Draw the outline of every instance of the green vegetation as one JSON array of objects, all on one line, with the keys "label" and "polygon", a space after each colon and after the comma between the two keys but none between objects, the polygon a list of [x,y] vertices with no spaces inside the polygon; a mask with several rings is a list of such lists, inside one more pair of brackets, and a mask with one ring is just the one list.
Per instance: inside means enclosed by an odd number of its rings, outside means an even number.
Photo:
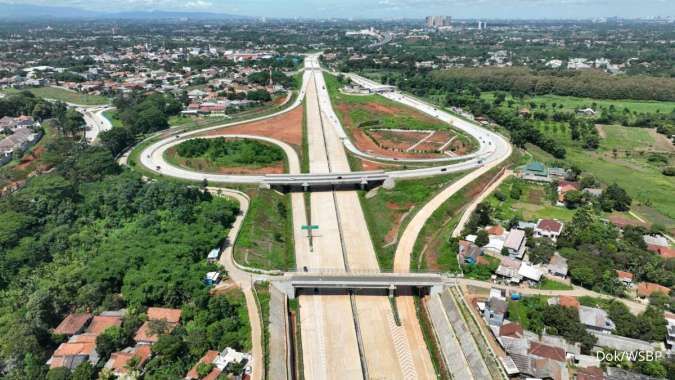
[{"label": "green vegetation", "polygon": [[[431,177],[422,179],[397,181],[396,186],[390,190],[379,187],[374,194],[361,193],[360,199],[377,254],[379,263],[382,270],[391,270],[398,237],[419,207],[421,207],[440,191],[462,175],[454,173],[449,175]],[[445,264],[451,265],[449,258]]]},{"label": "green vegetation", "polygon": [[269,327],[270,319],[270,291],[268,282],[258,282],[254,284],[254,292],[258,309],[260,312],[261,322],[261,326],[263,330],[263,338],[262,347],[264,354],[266,376],[269,376],[270,348],[269,349],[270,335]]},{"label": "green vegetation", "polygon": [[427,348],[431,354],[431,358],[434,369],[439,379],[445,380],[449,380],[449,371],[445,367],[445,363],[430,320],[426,310],[423,306],[419,297],[415,295],[414,299],[416,312]]},{"label": "green vegetation", "polygon": [[212,197],[198,189],[162,181],[144,182],[138,174],[122,170],[114,161],[109,151],[103,148],[84,146],[68,140],[59,139],[47,145],[44,157],[55,169],[48,174],[32,177],[22,189],[0,200],[0,251],[0,289],[3,295],[0,305],[0,358],[16,364],[9,377],[42,379],[46,370],[43,364],[60,341],[49,333],[69,311],[95,311],[126,308],[131,312],[128,318],[139,318],[148,306],[176,307],[183,309],[182,326],[160,340],[153,348],[155,355],[146,367],[146,376],[181,378],[207,349],[219,349],[229,346],[245,349],[250,347],[248,320],[242,295],[235,292],[212,298],[202,280],[205,273],[217,268],[205,260],[206,253],[223,239],[235,218],[238,205],[222,198]]},{"label": "green vegetation", "polygon": [[488,281],[499,266],[500,260],[497,258],[489,256],[482,256],[481,258],[488,262],[485,264],[480,263],[474,264],[462,264],[461,266],[464,277],[484,281]]},{"label": "green vegetation", "polygon": [[293,248],[293,240],[290,204],[290,196],[280,194],[272,190],[260,189],[250,193],[251,203],[235,245],[234,254],[235,260],[242,265],[258,269],[287,271],[295,268],[295,258]]},{"label": "green vegetation", "polygon": [[537,321],[535,320],[531,322],[528,316],[536,310],[545,307],[547,304],[547,297],[541,296],[527,296],[518,301],[508,301],[508,318],[510,321],[519,323],[525,330],[534,330],[539,328],[533,326]]},{"label": "green vegetation", "polygon": [[[82,94],[78,92],[56,87],[40,87],[36,88],[31,88],[25,89],[38,97],[60,101],[62,102],[88,106],[102,105],[109,104],[109,99],[102,96]],[[3,93],[12,94],[18,92],[18,90],[11,89],[2,90]]]},{"label": "green vegetation", "polygon": [[171,162],[183,166],[209,171],[216,171],[221,168],[234,167],[260,168],[283,163],[285,156],[283,151],[277,146],[267,143],[254,140],[234,139],[220,137],[207,139],[201,138],[184,141],[165,153]]},{"label": "green vegetation", "polygon": [[511,177],[503,182],[491,196],[486,200],[494,210],[494,217],[499,220],[506,221],[516,218],[519,220],[534,221],[541,218],[548,219],[556,219],[564,221],[568,221],[572,219],[574,211],[563,207],[555,206],[554,201],[557,196],[554,189],[552,190],[549,185],[543,185],[521,180],[515,177]]},{"label": "green vegetation", "polygon": [[541,282],[539,284],[538,288],[544,290],[572,290],[573,288],[572,286],[563,282],[552,280],[548,278],[542,278]]}]

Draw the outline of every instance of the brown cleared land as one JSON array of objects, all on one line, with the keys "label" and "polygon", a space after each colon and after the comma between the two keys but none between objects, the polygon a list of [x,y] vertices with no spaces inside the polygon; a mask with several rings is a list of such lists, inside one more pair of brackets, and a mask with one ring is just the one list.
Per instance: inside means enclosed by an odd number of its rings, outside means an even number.
[{"label": "brown cleared land", "polygon": [[302,143],[302,121],[304,113],[304,107],[300,106],[295,109],[273,118],[223,128],[214,130],[208,132],[208,136],[217,136],[231,134],[245,134],[273,138],[287,143],[300,152]]}]

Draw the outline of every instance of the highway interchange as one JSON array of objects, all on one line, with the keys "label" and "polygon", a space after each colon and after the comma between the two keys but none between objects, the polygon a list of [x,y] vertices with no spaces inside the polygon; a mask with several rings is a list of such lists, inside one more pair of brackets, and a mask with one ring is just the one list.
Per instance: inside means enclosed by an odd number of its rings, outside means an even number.
[{"label": "highway interchange", "polygon": [[[378,295],[368,294],[319,291],[301,294],[299,298],[304,377],[308,379],[434,379],[435,372],[425,343],[411,296],[396,297],[399,324],[385,290]],[[309,193],[309,215],[303,193],[293,192],[291,197],[297,271],[378,271],[379,267],[364,215],[356,191],[322,191]],[[350,173],[346,150],[363,157],[370,157],[352,145],[332,108],[317,55],[306,57],[303,85],[295,102],[285,110],[264,118],[270,118],[294,108],[306,100],[306,110],[310,174],[300,175],[299,161],[294,150],[282,142],[272,139],[265,140],[281,146],[288,156],[288,175],[275,177],[291,185],[314,178],[332,184],[340,176]],[[505,160],[511,153],[510,144],[501,136],[398,92],[383,95],[452,124],[475,138],[481,146],[465,162],[450,158],[440,166],[421,169],[387,172],[392,179],[421,177],[473,170],[467,177],[476,177]],[[152,144],[141,152],[141,162],[147,169],[169,176],[193,180],[207,179],[210,183],[252,183],[266,185],[267,176],[222,175],[195,172],[169,165],[163,158],[166,149],[188,139],[196,138],[206,130],[222,128],[218,126],[192,132],[172,135]],[[320,232],[311,246],[302,227],[309,224],[320,225]],[[406,234],[407,228],[400,243],[405,243],[400,256],[411,255],[404,250],[415,240],[419,231]],[[433,199],[440,203],[463,187],[458,185],[451,191],[444,191]],[[381,172],[351,173],[364,179]],[[353,76],[366,87],[378,85]],[[410,266],[399,264],[394,270],[405,272]],[[231,137],[266,139],[259,137],[236,135]],[[418,219],[420,229],[427,219]],[[399,263],[406,261],[397,257]]]}]

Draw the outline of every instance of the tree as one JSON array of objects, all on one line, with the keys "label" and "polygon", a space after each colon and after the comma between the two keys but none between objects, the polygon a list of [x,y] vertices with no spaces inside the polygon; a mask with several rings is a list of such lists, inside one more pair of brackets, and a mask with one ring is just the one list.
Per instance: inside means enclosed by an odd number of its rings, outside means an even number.
[{"label": "tree", "polygon": [[100,357],[104,358],[108,358],[111,353],[118,351],[131,344],[131,338],[118,326],[113,326],[108,328],[96,338],[96,350]]},{"label": "tree", "polygon": [[116,127],[106,131],[104,131],[99,134],[99,138],[102,144],[110,150],[113,156],[116,156],[134,144],[136,140],[132,132],[127,127]]},{"label": "tree", "polygon": [[548,263],[553,255],[556,249],[554,242],[547,238],[537,238],[533,239],[530,239],[535,245],[529,249],[529,258],[532,263],[537,264],[544,263]]},{"label": "tree", "polygon": [[600,198],[601,208],[602,206],[603,210],[609,212],[613,210],[620,211],[628,211],[632,202],[631,198],[623,188],[614,183],[607,188],[602,194]]},{"label": "tree", "polygon": [[91,365],[89,361],[85,361],[80,364],[73,370],[71,380],[94,380],[95,378],[96,372],[95,368]]},{"label": "tree", "polygon": [[486,246],[489,242],[489,237],[488,232],[483,229],[479,231],[478,231],[475,243],[477,246],[482,247]]},{"label": "tree", "polygon": [[576,190],[572,190],[564,193],[564,199],[566,207],[572,209],[576,208],[583,204],[585,200],[585,194],[580,191]]},{"label": "tree", "polygon": [[62,118],[59,122],[64,135],[69,136],[75,136],[86,124],[83,117],[79,112],[74,109],[68,109]]},{"label": "tree", "polygon": [[46,380],[70,380],[71,378],[71,370],[65,367],[57,367],[55,368],[51,368],[47,374]]},{"label": "tree", "polygon": [[202,362],[197,365],[196,370],[198,375],[200,379],[205,377],[212,371],[214,367],[214,363],[206,363]]},{"label": "tree", "polygon": [[493,211],[492,206],[486,202],[482,202],[478,204],[474,213],[476,216],[476,222],[477,226],[486,226],[492,223],[491,215]]}]

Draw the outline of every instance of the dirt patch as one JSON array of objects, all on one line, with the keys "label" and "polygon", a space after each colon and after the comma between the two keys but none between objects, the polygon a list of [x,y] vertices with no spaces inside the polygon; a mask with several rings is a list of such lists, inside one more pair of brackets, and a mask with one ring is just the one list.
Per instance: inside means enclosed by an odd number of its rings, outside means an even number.
[{"label": "dirt patch", "polygon": [[649,129],[649,135],[655,140],[654,148],[659,151],[675,152],[675,145],[665,136],[656,132],[656,129]]},{"label": "dirt patch", "polygon": [[206,134],[210,136],[217,136],[229,134],[245,134],[257,136],[268,137],[280,140],[293,146],[294,148],[299,149],[302,144],[302,122],[304,114],[304,107],[300,106],[293,110],[269,119],[227,127],[210,131]]},{"label": "dirt patch", "polygon": [[538,205],[542,204],[542,201],[545,196],[544,190],[540,189],[531,189],[528,193],[527,197],[528,203],[536,204]]},{"label": "dirt patch", "polygon": [[621,228],[627,226],[640,226],[644,227],[649,228],[649,225],[632,218],[630,218],[614,213],[609,216],[608,219],[612,224]]},{"label": "dirt patch", "polygon": [[24,156],[21,160],[16,166],[17,169],[22,170],[27,168],[34,162],[40,158],[45,151],[44,145],[40,145]]},{"label": "dirt patch", "polygon": [[389,107],[379,103],[368,103],[362,106],[364,108],[369,111],[378,113],[382,113],[388,115],[393,115],[401,112],[397,109],[392,107]]},{"label": "dirt patch", "polygon": [[607,125],[603,125],[597,124],[595,127],[598,133],[599,137],[604,139],[607,138],[607,134],[605,129]]}]

